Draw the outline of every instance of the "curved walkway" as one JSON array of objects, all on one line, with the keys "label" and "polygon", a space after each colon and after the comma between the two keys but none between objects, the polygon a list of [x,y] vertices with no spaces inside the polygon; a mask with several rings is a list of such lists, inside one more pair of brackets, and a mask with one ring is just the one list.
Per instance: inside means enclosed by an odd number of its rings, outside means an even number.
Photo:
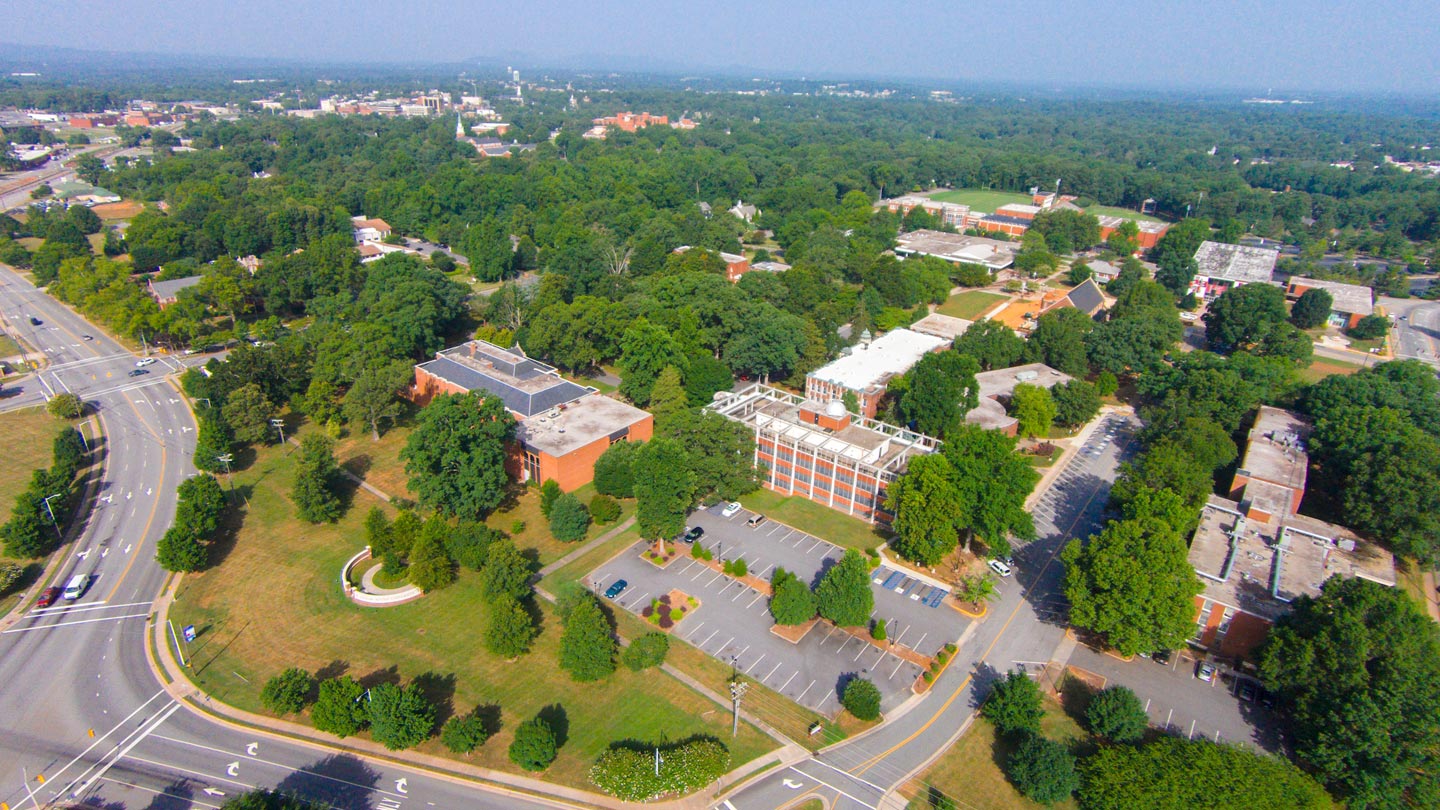
[{"label": "curved walkway", "polygon": [[383,588],[375,585],[374,578],[383,568],[383,563],[377,563],[369,568],[362,577],[361,582],[362,589],[365,593],[377,596],[389,596],[402,594],[419,589],[408,583],[396,588]]}]

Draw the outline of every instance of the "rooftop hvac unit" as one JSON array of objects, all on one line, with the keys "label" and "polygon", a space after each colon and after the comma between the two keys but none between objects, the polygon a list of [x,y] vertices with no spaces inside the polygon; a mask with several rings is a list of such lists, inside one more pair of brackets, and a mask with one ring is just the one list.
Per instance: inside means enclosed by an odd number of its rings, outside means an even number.
[{"label": "rooftop hvac unit", "polygon": [[1356,544],[1354,540],[1346,538],[1343,538],[1338,541],[1338,547],[1342,550],[1348,552],[1353,552],[1356,548]]}]

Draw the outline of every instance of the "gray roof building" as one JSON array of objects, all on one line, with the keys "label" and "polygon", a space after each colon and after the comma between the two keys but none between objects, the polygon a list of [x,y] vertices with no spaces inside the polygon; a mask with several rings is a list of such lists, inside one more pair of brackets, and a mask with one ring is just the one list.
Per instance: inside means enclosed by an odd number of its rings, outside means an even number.
[{"label": "gray roof building", "polygon": [[1252,283],[1273,283],[1273,272],[1279,255],[1277,250],[1252,246],[1203,241],[1196,252],[1197,276],[1216,281],[1227,282],[1235,286]]},{"label": "gray roof building", "polygon": [[178,300],[178,295],[181,290],[196,286],[200,283],[202,276],[197,275],[181,278],[162,281],[151,280],[149,284],[150,294],[160,303],[170,303]]},{"label": "gray roof building", "polygon": [[579,385],[562,378],[553,367],[525,356],[522,352],[507,350],[481,340],[475,340],[437,353],[436,358],[418,365],[417,369],[466,392],[483,390],[500,398],[508,410],[523,418],[575,401],[596,389]]}]

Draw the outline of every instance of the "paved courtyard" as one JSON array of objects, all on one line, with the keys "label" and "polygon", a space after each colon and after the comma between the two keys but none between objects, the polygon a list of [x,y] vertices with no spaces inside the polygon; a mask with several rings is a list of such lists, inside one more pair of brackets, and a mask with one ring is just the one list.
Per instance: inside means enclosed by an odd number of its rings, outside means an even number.
[{"label": "paved courtyard", "polygon": [[[702,604],[672,629],[673,634],[806,707],[830,716],[839,711],[839,693],[851,677],[861,676],[872,680],[882,692],[882,709],[889,710],[905,700],[922,671],[919,666],[826,624],[818,624],[796,645],[769,632],[774,623],[768,611],[767,596],[688,557],[688,546],[680,546],[682,557],[663,570],[641,558],[648,544],[638,543],[592,573],[586,582],[599,594],[621,578],[630,583],[614,602],[637,615],[658,596],[679,588]],[[690,523],[705,529],[702,545],[727,559],[745,558],[751,574],[767,580],[777,564],[813,585],[844,553],[838,546],[770,520],[752,530],[745,525],[752,512],[744,511],[725,519],[718,506],[691,514]],[[914,580],[901,591],[881,586],[893,573],[883,567],[871,573],[876,608],[871,618],[885,618],[890,639],[927,656],[959,638],[970,620],[939,602],[944,591]]]}]

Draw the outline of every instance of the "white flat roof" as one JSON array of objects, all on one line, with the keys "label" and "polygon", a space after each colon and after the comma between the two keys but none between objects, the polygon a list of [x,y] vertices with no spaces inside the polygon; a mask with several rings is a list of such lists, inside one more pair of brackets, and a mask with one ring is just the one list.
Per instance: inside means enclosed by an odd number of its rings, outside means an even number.
[{"label": "white flat roof", "polygon": [[889,377],[907,372],[926,354],[949,345],[950,341],[943,338],[922,334],[899,327],[886,333],[867,346],[859,344],[851,348],[851,353],[834,361],[811,373],[812,377],[853,390],[862,391],[874,385],[884,383]]}]

